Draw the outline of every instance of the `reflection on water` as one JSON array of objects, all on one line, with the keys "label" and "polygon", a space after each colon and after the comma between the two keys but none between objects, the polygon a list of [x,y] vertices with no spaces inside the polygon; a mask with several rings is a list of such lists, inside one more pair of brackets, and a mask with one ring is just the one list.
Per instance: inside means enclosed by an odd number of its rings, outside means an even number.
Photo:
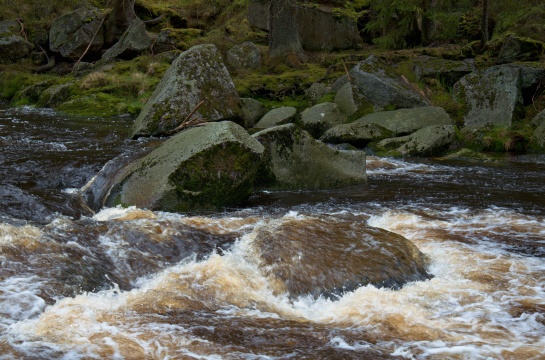
[{"label": "reflection on water", "polygon": [[[36,160],[38,169],[58,169],[30,174],[30,158],[10,149],[2,152],[2,187],[10,196],[1,198],[0,251],[0,359],[379,359],[542,359],[545,352],[545,205],[543,201],[545,166],[535,159],[502,159],[498,163],[480,164],[459,162],[415,161],[371,158],[369,162],[369,184],[340,190],[316,192],[266,192],[255,195],[242,207],[206,216],[181,215],[134,209],[105,209],[95,215],[76,216],[77,203],[58,211],[59,205],[73,196],[63,188],[79,187],[92,172],[85,170],[62,186],[56,181],[77,171],[77,167],[60,176],[79,157],[59,156],[78,141],[70,130],[50,144],[36,134],[13,134],[5,129],[22,120],[38,126],[17,112],[0,122],[3,150],[8,138],[33,138],[35,146],[58,153]],[[337,297],[318,296],[307,288],[353,275],[367,251],[357,242],[366,236],[391,233],[393,237],[409,239],[428,260],[427,270],[433,277],[408,283],[397,289],[366,284],[354,286]],[[94,171],[100,163],[135,144],[114,136],[108,154],[86,159]],[[26,204],[41,204],[34,213],[25,212]],[[54,115],[31,115],[44,123]],[[88,124],[91,135],[102,126]],[[267,236],[256,242],[256,236],[265,232]],[[286,268],[297,271],[286,278]],[[400,265],[389,264],[385,272]],[[287,294],[294,285],[298,293]]]}]

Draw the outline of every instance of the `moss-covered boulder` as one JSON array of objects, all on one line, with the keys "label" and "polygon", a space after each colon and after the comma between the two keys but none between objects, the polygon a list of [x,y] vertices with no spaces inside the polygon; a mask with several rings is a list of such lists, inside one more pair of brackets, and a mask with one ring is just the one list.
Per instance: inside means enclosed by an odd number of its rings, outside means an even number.
[{"label": "moss-covered boulder", "polygon": [[524,38],[513,35],[509,35],[505,40],[500,50],[497,60],[496,59],[497,64],[503,64],[518,61],[539,61],[542,54],[545,48],[545,43],[528,38]]},{"label": "moss-covered boulder", "polygon": [[539,126],[545,122],[545,109],[540,112],[532,119],[531,123],[535,126]]},{"label": "moss-covered boulder", "polygon": [[134,205],[141,208],[174,212],[181,212],[202,209],[217,209],[227,206],[235,206],[252,194],[254,178],[260,164],[264,149],[262,145],[248,134],[242,127],[232,122],[224,121],[188,129],[170,138],[150,153],[134,162],[120,174],[116,175],[117,179],[103,202],[105,206],[126,205]]},{"label": "moss-covered boulder", "polygon": [[435,125],[426,127],[409,135],[401,137],[385,139],[376,144],[375,149],[384,152],[390,152],[395,155],[417,156],[421,157],[436,156],[444,154],[451,146],[456,139],[456,131],[454,125]]},{"label": "moss-covered boulder", "polygon": [[68,100],[70,96],[70,88],[73,84],[73,81],[68,83],[50,86],[41,93],[39,99],[36,104],[37,107],[52,108],[54,109],[64,102]]},{"label": "moss-covered boulder", "polygon": [[343,144],[347,143],[358,148],[363,148],[371,142],[375,142],[387,138],[394,136],[393,132],[381,126],[374,123],[363,123],[358,121],[347,124],[341,124],[333,127],[324,133],[319,140],[331,144]]},{"label": "moss-covered boulder", "polygon": [[18,35],[21,31],[21,24],[16,20],[2,20],[4,21],[0,21],[0,38],[7,37],[14,35]]},{"label": "moss-covered boulder", "polygon": [[390,111],[385,111],[369,114],[355,121],[354,124],[377,124],[389,130],[397,136],[409,134],[428,126],[437,125],[450,125],[454,122],[442,107],[427,107],[408,109],[402,109]]},{"label": "moss-covered boulder", "polygon": [[360,151],[346,151],[336,150],[315,139],[307,132],[299,128],[294,124],[287,124],[260,131],[252,136],[265,146],[264,159],[255,185],[262,188],[289,189],[319,189],[338,188],[365,182],[367,178],[365,168],[365,153]]},{"label": "moss-covered boulder", "polygon": [[288,106],[284,106],[274,109],[273,109],[268,112],[255,124],[254,128],[260,130],[269,128],[288,123],[293,122],[297,113],[296,108]]},{"label": "moss-covered boulder", "polygon": [[14,62],[18,60],[26,57],[30,55],[34,45],[19,36],[13,35],[5,37],[0,37],[0,64],[6,64]]},{"label": "moss-covered boulder", "polygon": [[439,80],[441,84],[448,88],[452,88],[457,81],[464,76],[476,70],[474,59],[452,60],[428,56],[422,55],[413,60],[414,66],[414,73],[419,81],[434,80]]},{"label": "moss-covered boulder", "polygon": [[341,112],[338,106],[335,103],[325,102],[316,105],[303,111],[299,123],[302,128],[310,133],[313,137],[318,138],[324,134],[329,129],[336,125],[342,124],[346,123],[347,119],[346,115]]},{"label": "moss-covered boulder", "polygon": [[339,89],[335,95],[334,102],[339,108],[343,113],[350,117],[354,116],[362,116],[366,114],[374,112],[373,105],[367,99],[357,86],[349,82],[344,85]]},{"label": "moss-covered boulder", "polygon": [[255,99],[249,98],[241,98],[241,104],[244,123],[245,128],[252,128],[256,123],[258,121],[266,114],[267,110],[265,106],[259,101]]},{"label": "moss-covered boulder", "polygon": [[520,69],[506,65],[502,65],[489,68],[483,71],[474,72],[465,76],[456,83],[454,87],[454,97],[465,104],[466,112],[464,116],[464,126],[472,128],[481,128],[490,125],[495,126],[510,127],[513,122],[524,117],[524,113],[523,100],[521,88],[521,74]]},{"label": "moss-covered boulder", "polygon": [[258,47],[254,43],[247,41],[242,44],[233,46],[227,53],[227,61],[230,66],[236,69],[250,69],[259,68],[261,65],[261,53]]},{"label": "moss-covered boulder", "polygon": [[543,149],[545,149],[545,121],[543,121],[536,129],[533,134],[532,141],[539,147]]},{"label": "moss-covered boulder", "polygon": [[256,262],[260,270],[268,279],[274,292],[280,295],[286,293],[293,298],[305,295],[335,297],[364,285],[372,284],[378,287],[399,288],[409,282],[431,278],[426,269],[428,260],[413,243],[402,236],[385,230],[369,226],[362,222],[345,220],[333,217],[316,218],[300,216],[296,218],[288,217],[277,220],[256,228],[247,238],[252,256],[247,260]]},{"label": "moss-covered boulder", "polygon": [[126,60],[130,60],[140,55],[148,50],[152,44],[152,39],[147,33],[145,24],[140,19],[135,19],[121,37],[118,42],[104,53],[102,57],[103,61],[111,61],[117,58]]},{"label": "moss-covered boulder", "polygon": [[93,55],[98,53],[104,46],[104,32],[101,26],[104,15],[97,9],[89,9],[81,8],[72,12],[64,14],[52,22],[49,34],[49,45],[51,50],[66,58],[73,59],[79,59],[87,50],[87,55]]},{"label": "moss-covered boulder", "polygon": [[221,55],[216,46],[207,44],[195,46],[180,54],[167,71],[137,118],[130,132],[131,137],[156,135],[174,129],[192,113],[192,119],[205,119],[209,121],[232,120],[239,121],[242,116],[240,100],[232,80],[222,60]]},{"label": "moss-covered boulder", "polygon": [[54,84],[54,82],[50,80],[45,80],[28,86],[17,92],[11,101],[13,105],[19,106],[24,105],[35,104],[39,99],[43,92],[48,88]]},{"label": "moss-covered boulder", "polygon": [[400,77],[395,76],[390,66],[373,55],[364,60],[359,63],[349,72],[349,76],[344,76],[337,80],[333,86],[333,90],[337,91],[348,82],[352,82],[371,103],[376,107],[381,109],[388,106],[396,108],[410,108],[428,106],[428,102],[412,87]]}]

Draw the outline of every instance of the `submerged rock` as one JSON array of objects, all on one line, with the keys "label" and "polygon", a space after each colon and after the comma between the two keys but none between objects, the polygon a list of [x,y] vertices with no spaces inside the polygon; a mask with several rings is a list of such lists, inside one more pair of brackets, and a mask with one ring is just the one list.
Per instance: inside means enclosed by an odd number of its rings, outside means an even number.
[{"label": "submerged rock", "polygon": [[258,228],[250,235],[254,237],[249,246],[261,271],[269,280],[274,291],[279,294],[287,293],[293,298],[306,295],[332,297],[368,284],[382,287],[398,289],[409,282],[431,278],[426,269],[427,263],[426,256],[419,251],[417,247],[403,236],[359,222],[342,220],[337,218],[298,218],[281,219]]},{"label": "submerged rock", "polygon": [[315,140],[309,133],[292,124],[284,125],[261,131],[252,135],[265,146],[264,160],[256,181],[256,186],[263,187],[293,189],[319,189],[338,188],[365,182],[367,179],[365,169],[365,153],[360,151],[346,151],[336,150],[319,141]]},{"label": "submerged rock", "polygon": [[254,178],[259,166],[264,149],[262,145],[254,139],[240,126],[231,122],[219,122],[188,129],[170,138],[150,153],[134,162],[120,174],[116,174],[116,180],[110,189],[103,204],[106,206],[131,205],[152,210],[180,212],[202,209],[217,209],[227,206],[235,206],[252,194]]},{"label": "submerged rock", "polygon": [[[209,121],[232,120],[239,120],[242,115],[240,100],[228,71],[223,63],[218,49],[213,45],[198,45],[180,54],[167,71],[136,120],[130,132],[130,137],[157,135],[176,128],[183,121],[194,111],[192,119],[205,119]],[[197,106],[203,101],[202,106]]]}]

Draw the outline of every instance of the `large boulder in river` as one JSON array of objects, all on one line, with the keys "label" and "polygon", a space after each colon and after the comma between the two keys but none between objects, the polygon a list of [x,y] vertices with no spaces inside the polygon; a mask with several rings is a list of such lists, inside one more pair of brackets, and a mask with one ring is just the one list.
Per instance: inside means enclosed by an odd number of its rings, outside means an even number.
[{"label": "large boulder in river", "polygon": [[65,58],[76,59],[80,57],[87,51],[88,54],[92,54],[101,50],[104,45],[104,32],[101,26],[104,15],[97,9],[87,9],[81,8],[65,14],[54,20],[51,26],[49,34],[49,44],[52,51],[59,53]]},{"label": "large boulder in river", "polygon": [[379,109],[389,106],[393,106],[396,108],[409,108],[427,106],[429,105],[419,92],[406,81],[402,78],[391,75],[391,70],[388,64],[380,60],[376,56],[372,55],[365,60],[359,63],[346,75],[337,80],[333,86],[333,90],[337,91],[345,84],[350,82],[356,85],[366,99]]},{"label": "large boulder in river", "polygon": [[336,125],[342,124],[346,123],[347,119],[346,115],[341,112],[338,106],[335,103],[325,102],[304,110],[301,115],[300,126],[316,138],[322,136],[324,132]]},{"label": "large boulder in river", "polygon": [[355,121],[354,123],[369,124],[373,123],[381,126],[391,131],[397,136],[409,134],[428,126],[437,125],[450,125],[454,122],[442,107],[426,107],[410,109],[402,109],[391,111],[386,111],[369,114]]},{"label": "large boulder in river", "polygon": [[[239,125],[227,121],[225,122],[209,123],[204,126],[191,128],[173,136],[147,155],[135,161],[120,174],[116,175],[116,181],[107,195],[105,201],[98,201],[106,206],[129,205],[156,210],[180,212],[198,209],[214,209],[236,205],[252,194],[254,178],[259,167],[264,148],[258,141],[253,138]],[[100,196],[94,195],[95,204]]]},{"label": "large boulder in river", "polygon": [[140,19],[134,19],[128,28],[116,44],[109,49],[103,54],[102,59],[106,61],[110,61],[116,58],[127,60],[130,60],[140,55],[149,49],[152,44],[152,39],[147,33],[145,24]]},{"label": "large boulder in river", "polygon": [[409,135],[401,137],[385,139],[378,143],[374,148],[383,151],[392,151],[396,154],[410,156],[417,156],[424,157],[441,155],[447,151],[456,139],[456,131],[454,125],[435,125],[426,127]]},{"label": "large boulder in river", "polygon": [[248,260],[257,262],[257,266],[268,279],[273,291],[278,294],[288,293],[292,298],[308,295],[334,298],[359,287],[370,284],[380,287],[393,288],[401,288],[405,283],[432,278],[426,271],[427,258],[418,248],[403,236],[381,229],[369,226],[362,222],[345,220],[333,217],[315,218],[298,216],[297,218],[289,217],[274,221],[257,228],[244,240],[249,241],[249,248],[253,256]]},{"label": "large boulder in river", "polygon": [[136,120],[130,132],[131,137],[159,135],[175,128],[193,112],[192,119],[206,119],[207,121],[234,120],[240,119],[242,115],[240,99],[236,91],[232,80],[222,60],[221,55],[217,48],[213,45],[206,44],[193,47],[179,55],[169,68],[158,85]]},{"label": "large boulder in river", "polygon": [[465,76],[456,83],[454,87],[454,95],[456,99],[465,103],[466,107],[466,112],[464,118],[464,126],[472,128],[482,128],[490,125],[495,126],[510,127],[514,121],[518,120],[524,116],[523,100],[521,89],[521,73],[520,69],[506,65],[502,65],[489,68],[483,71],[474,72]]},{"label": "large boulder in river", "polygon": [[265,146],[264,160],[255,185],[263,188],[294,189],[319,189],[338,188],[365,182],[367,179],[365,169],[365,153],[360,151],[346,151],[336,150],[319,141],[315,140],[309,133],[299,128],[294,124],[286,124],[261,131],[253,135],[257,140]]}]

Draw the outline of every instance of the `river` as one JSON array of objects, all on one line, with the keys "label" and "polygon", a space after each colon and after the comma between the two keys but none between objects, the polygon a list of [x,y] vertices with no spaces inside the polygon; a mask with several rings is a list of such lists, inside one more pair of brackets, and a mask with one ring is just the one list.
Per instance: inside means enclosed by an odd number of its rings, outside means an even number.
[{"label": "river", "polygon": [[[545,359],[545,156],[502,156],[493,161],[367,158],[368,183],[336,191],[259,192],[241,206],[216,213],[174,214],[131,208],[106,208],[93,215],[80,201],[76,192],[112,157],[149,145],[146,140],[132,141],[124,139],[131,119],[68,118],[46,110],[2,108],[0,116],[0,359],[499,359]],[[294,297],[278,291],[257,263],[251,244],[255,230],[289,222],[328,223],[328,229],[356,224],[384,229],[406,237],[429,259],[428,272],[434,277],[409,283],[398,289],[363,285],[334,297],[303,295]],[[331,262],[316,261],[316,271],[335,271],[321,267]],[[336,231],[331,231],[330,244],[336,244]],[[344,258],[338,257],[332,263],[342,267]],[[315,241],[309,231],[308,242]]]}]

